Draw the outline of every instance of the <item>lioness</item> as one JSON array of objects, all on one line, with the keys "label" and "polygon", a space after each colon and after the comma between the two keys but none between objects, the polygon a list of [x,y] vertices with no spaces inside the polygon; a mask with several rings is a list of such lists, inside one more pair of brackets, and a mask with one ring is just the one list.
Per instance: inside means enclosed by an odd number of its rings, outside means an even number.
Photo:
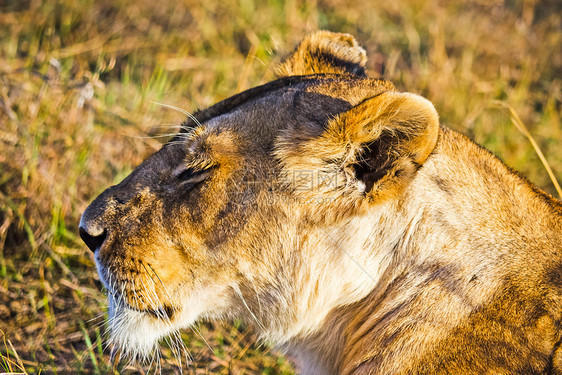
[{"label": "lioness", "polygon": [[562,204],[529,183],[469,139],[442,126],[431,102],[419,96],[397,91],[390,82],[368,78],[365,73],[366,52],[348,35],[320,31],[307,37],[277,69],[279,79],[234,96],[194,115],[183,124],[181,132],[118,184],[105,190],[83,213],[79,233],[95,255],[98,272],[110,296],[110,341],[127,355],[147,358],[159,339],[201,319],[238,319],[254,325],[262,337],[290,354],[304,374],[530,374],[561,373],[562,273]]}]

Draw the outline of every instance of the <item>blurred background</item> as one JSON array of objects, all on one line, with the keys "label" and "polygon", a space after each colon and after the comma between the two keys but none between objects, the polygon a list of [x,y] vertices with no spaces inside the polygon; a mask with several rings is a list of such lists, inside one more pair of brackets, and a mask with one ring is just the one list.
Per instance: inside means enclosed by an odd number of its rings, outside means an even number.
[{"label": "blurred background", "polygon": [[[464,133],[485,146],[548,193],[558,195],[550,178],[528,138],[517,128],[525,125],[559,181],[562,177],[561,81],[562,77],[562,3],[558,0],[420,0],[364,1],[316,0],[312,1],[194,0],[0,0],[0,371],[39,373],[135,373],[143,370],[133,364],[121,364],[112,370],[102,342],[105,304],[91,254],[77,236],[79,217],[90,201],[105,188],[118,182],[147,156],[154,152],[184,119],[183,113],[152,103],[157,102],[193,111],[264,82],[277,58],[290,51],[304,35],[319,28],[354,34],[367,51],[369,75],[391,79],[400,90],[418,93],[433,101],[443,124]],[[181,353],[183,373],[210,374],[292,374],[290,361],[256,342],[250,328],[236,322],[220,324],[203,323],[182,335],[192,361],[187,367],[185,355]],[[174,345],[162,343],[162,373],[180,372]],[[513,124],[511,110],[520,117],[522,124]]]}]

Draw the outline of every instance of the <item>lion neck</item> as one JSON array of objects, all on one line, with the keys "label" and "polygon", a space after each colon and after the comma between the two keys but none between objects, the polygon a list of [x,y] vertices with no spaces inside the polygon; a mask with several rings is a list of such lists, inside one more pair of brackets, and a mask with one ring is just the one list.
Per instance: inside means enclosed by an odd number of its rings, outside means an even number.
[{"label": "lion neck", "polygon": [[[399,298],[389,298],[388,293],[398,278],[407,275],[414,283],[427,273],[447,270],[463,285],[477,278],[478,282],[468,290],[458,289],[462,297],[474,305],[483,305],[501,288],[499,281],[503,276],[505,255],[524,247],[520,237],[523,232],[527,237],[525,243],[528,248],[530,243],[537,249],[553,246],[562,249],[560,205],[543,197],[537,200],[537,194],[528,183],[512,173],[490,154],[474,158],[474,153],[488,153],[463,138],[462,148],[451,148],[450,144],[459,145],[458,134],[444,134],[438,147],[400,198],[377,205],[367,215],[355,218],[338,227],[309,228],[311,234],[302,245],[305,255],[293,278],[294,289],[291,301],[295,310],[286,328],[272,336],[274,341],[280,344],[293,357],[304,374],[323,374],[340,372],[350,351],[350,339],[368,317],[381,311],[383,301],[389,309]],[[464,318],[471,311],[459,309],[451,319],[451,324]],[[443,271],[439,276],[445,279],[448,273]],[[529,217],[537,218],[532,222],[524,219]],[[526,255],[518,255],[522,260]]]}]

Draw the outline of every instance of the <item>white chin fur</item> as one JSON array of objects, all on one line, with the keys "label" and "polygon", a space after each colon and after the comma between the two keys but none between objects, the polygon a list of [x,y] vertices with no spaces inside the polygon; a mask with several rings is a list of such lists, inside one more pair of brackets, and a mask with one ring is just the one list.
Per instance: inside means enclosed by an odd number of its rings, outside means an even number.
[{"label": "white chin fur", "polygon": [[109,344],[119,350],[120,350],[122,357],[143,362],[149,361],[153,356],[155,350],[160,339],[189,326],[195,323],[199,315],[197,308],[191,309],[184,309],[176,312],[171,320],[154,317],[148,313],[136,311],[128,307],[121,304],[116,304],[115,300],[110,295],[109,312]]},{"label": "white chin fur", "polygon": [[113,303],[110,304],[109,330],[109,341],[111,345],[120,350],[123,356],[132,359],[144,361],[150,358],[160,338],[164,337],[174,331],[173,327],[170,323],[166,323],[145,313],[133,310],[129,308],[121,306],[115,307]]},{"label": "white chin fur", "polygon": [[114,294],[112,292],[112,285],[104,278],[105,272],[98,258],[99,252],[95,252],[96,265],[101,281],[108,291],[109,308],[108,315],[109,343],[110,347],[117,349],[121,352],[121,356],[127,358],[134,360],[146,361],[150,359],[160,339],[176,331],[180,328],[185,327],[191,324],[195,321],[195,317],[183,316],[187,314],[179,312],[173,321],[167,321],[162,319],[158,319],[148,313],[136,311],[126,306],[121,302],[116,301]]}]

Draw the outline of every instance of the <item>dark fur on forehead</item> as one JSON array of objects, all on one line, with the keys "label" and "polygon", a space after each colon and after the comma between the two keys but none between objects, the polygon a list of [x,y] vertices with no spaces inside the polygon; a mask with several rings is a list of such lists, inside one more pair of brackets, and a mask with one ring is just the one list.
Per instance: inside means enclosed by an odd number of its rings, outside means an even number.
[{"label": "dark fur on forehead", "polygon": [[252,88],[221,101],[206,109],[194,113],[192,118],[188,118],[183,124],[179,134],[184,133],[191,129],[195,128],[198,124],[195,118],[200,124],[220,115],[230,112],[241,105],[251,100],[259,97],[271,92],[286,87],[290,87],[297,84],[310,82],[314,82],[320,78],[325,78],[325,74],[318,74],[316,75],[300,76],[284,77],[260,86]]},{"label": "dark fur on forehead", "polygon": [[[169,142],[178,141],[180,136],[213,118],[230,112],[244,104],[280,89],[298,86],[303,89],[307,87],[318,85],[328,85],[333,84],[329,90],[333,90],[333,96],[338,97],[342,100],[347,100],[344,94],[347,90],[336,82],[346,82],[345,86],[350,85],[350,81],[358,81],[354,91],[361,90],[371,91],[374,85],[378,85],[380,90],[385,91],[391,88],[391,84],[381,80],[375,80],[357,76],[353,77],[348,75],[334,74],[315,74],[309,75],[284,77],[254,88],[250,89],[219,102],[208,108],[194,113],[192,118],[188,118],[181,126],[180,133]],[[355,97],[356,93],[349,93]],[[350,103],[352,106],[358,103]]]}]

